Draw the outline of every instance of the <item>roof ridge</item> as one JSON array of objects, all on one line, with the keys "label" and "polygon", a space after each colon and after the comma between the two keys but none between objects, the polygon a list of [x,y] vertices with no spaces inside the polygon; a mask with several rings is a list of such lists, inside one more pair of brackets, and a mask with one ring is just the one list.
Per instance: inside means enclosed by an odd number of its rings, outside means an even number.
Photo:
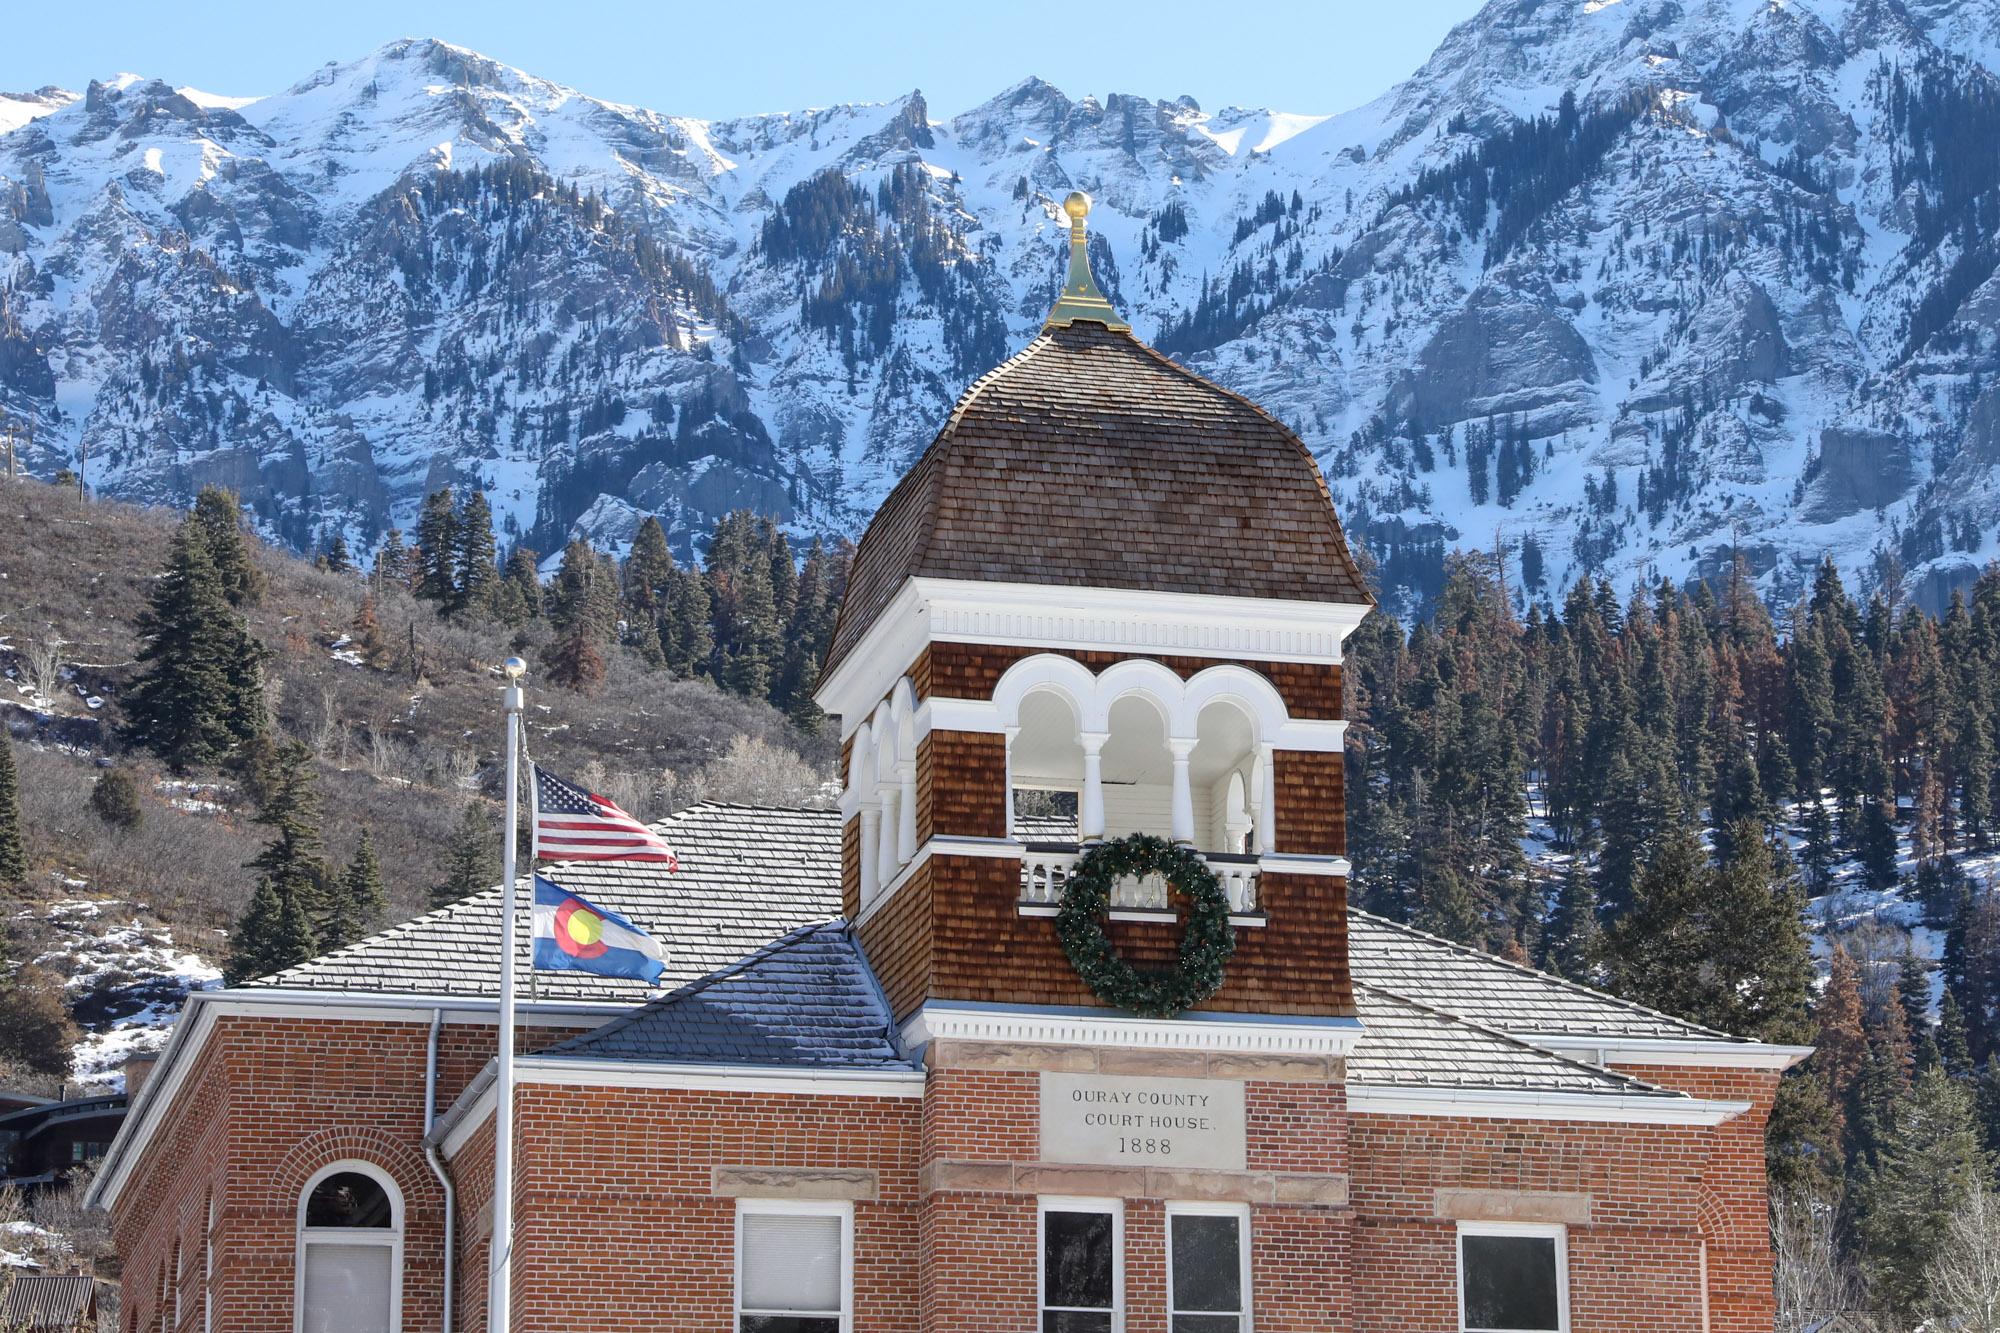
[{"label": "roof ridge", "polygon": [[1579,993],[1731,1043],[1744,1044],[1752,1040],[1705,1026],[1616,995],[1531,966],[1513,962],[1502,957],[1376,914],[1350,904],[1349,913],[1393,930],[1445,948],[1455,953],[1471,957],[1480,962],[1513,970],[1553,984],[1563,989]]},{"label": "roof ridge", "polygon": [[[1688,1094],[1649,1083],[1637,1077],[1550,1051],[1483,1023],[1439,1009],[1432,1005],[1376,985],[1355,981],[1354,987],[1383,996],[1433,1017],[1497,1039],[1510,1046],[1529,1052],[1558,1064],[1617,1084],[1641,1089],[1648,1095],[1681,1098],[1688,1098]],[[1363,1040],[1367,1034],[1363,1021]]]}]

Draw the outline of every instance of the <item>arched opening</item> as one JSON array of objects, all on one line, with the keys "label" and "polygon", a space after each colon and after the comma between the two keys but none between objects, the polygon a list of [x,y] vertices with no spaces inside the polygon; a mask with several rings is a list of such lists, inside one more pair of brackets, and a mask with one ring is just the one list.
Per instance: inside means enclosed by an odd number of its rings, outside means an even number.
[{"label": "arched opening", "polygon": [[1253,720],[1235,703],[1219,699],[1204,706],[1196,721],[1196,743],[1190,756],[1190,780],[1196,826],[1196,846],[1205,852],[1239,855],[1252,853],[1254,831],[1252,769],[1258,750]]},{"label": "arched opening", "polygon": [[297,1231],[296,1327],[299,1333],[399,1333],[403,1227],[403,1201],[393,1179],[370,1163],[340,1162],[321,1169],[307,1185],[300,1198]]},{"label": "arched opening", "polygon": [[1084,754],[1077,711],[1063,694],[1047,688],[1031,692],[1021,701],[1018,728],[1009,750],[1009,770],[1011,835],[1026,843],[1075,844],[1080,838],[1080,798],[1084,776]]},{"label": "arched opening", "polygon": [[1144,693],[1126,693],[1113,701],[1108,711],[1108,737],[1103,744],[1102,771],[1105,835],[1113,839],[1138,832],[1170,837],[1172,831],[1174,762],[1168,739],[1166,715],[1160,703]]}]

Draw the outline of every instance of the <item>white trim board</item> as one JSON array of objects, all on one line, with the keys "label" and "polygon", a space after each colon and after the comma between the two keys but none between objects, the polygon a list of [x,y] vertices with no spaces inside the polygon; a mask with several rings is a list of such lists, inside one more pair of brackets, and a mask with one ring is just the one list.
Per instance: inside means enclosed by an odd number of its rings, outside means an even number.
[{"label": "white trim board", "polygon": [[1298,1019],[1267,1015],[1208,1013],[1169,1019],[1146,1019],[1119,1012],[954,1005],[932,1001],[905,1020],[900,1033],[903,1050],[912,1051],[935,1039],[1190,1051],[1241,1054],[1346,1056],[1362,1036],[1361,1023],[1355,1018]]},{"label": "white trim board", "polygon": [[1468,1088],[1410,1087],[1348,1083],[1347,1102],[1349,1113],[1384,1116],[1436,1116],[1482,1119],[1519,1119],[1644,1124],[1714,1126],[1752,1109],[1749,1102],[1638,1095],[1545,1092]]},{"label": "white trim board", "polygon": [[930,641],[959,642],[1270,661],[1339,663],[1344,641],[1372,608],[1362,603],[1331,603],[1122,589],[909,577],[814,695],[823,710],[840,715],[843,741],[868,719],[878,702]]},{"label": "white trim board", "polygon": [[1783,1072],[1809,1057],[1816,1050],[1813,1046],[1710,1040],[1624,1038],[1584,1036],[1517,1031],[1509,1034],[1527,1044],[1588,1063],[1730,1068]]}]

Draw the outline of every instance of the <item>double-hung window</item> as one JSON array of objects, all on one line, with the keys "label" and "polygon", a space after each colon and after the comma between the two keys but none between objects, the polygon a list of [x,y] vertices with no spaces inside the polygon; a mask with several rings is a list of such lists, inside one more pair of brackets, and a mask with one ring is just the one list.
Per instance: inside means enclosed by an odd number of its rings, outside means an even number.
[{"label": "double-hung window", "polygon": [[1117,1200],[1046,1198],[1040,1201],[1039,1221],[1041,1333],[1119,1333],[1122,1328],[1123,1280],[1121,1256],[1123,1247],[1122,1206]]},{"label": "double-hung window", "polygon": [[1249,1333],[1251,1326],[1249,1216],[1247,1206],[1237,1204],[1168,1203],[1166,1213],[1170,1333]]},{"label": "double-hung window", "polygon": [[1458,1231],[1461,1327],[1467,1333],[1568,1333],[1566,1235],[1561,1225],[1460,1223]]},{"label": "double-hung window", "polygon": [[743,1200],[737,1208],[737,1333],[848,1333],[852,1324],[852,1207],[848,1203]]}]

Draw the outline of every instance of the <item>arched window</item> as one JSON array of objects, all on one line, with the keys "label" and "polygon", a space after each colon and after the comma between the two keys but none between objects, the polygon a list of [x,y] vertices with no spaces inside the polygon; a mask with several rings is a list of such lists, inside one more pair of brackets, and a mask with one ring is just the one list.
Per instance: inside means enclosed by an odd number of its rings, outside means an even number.
[{"label": "arched window", "polygon": [[296,1303],[298,1333],[399,1333],[403,1227],[403,1203],[395,1181],[384,1172],[368,1163],[349,1161],[326,1166],[310,1180],[299,1201]]}]

